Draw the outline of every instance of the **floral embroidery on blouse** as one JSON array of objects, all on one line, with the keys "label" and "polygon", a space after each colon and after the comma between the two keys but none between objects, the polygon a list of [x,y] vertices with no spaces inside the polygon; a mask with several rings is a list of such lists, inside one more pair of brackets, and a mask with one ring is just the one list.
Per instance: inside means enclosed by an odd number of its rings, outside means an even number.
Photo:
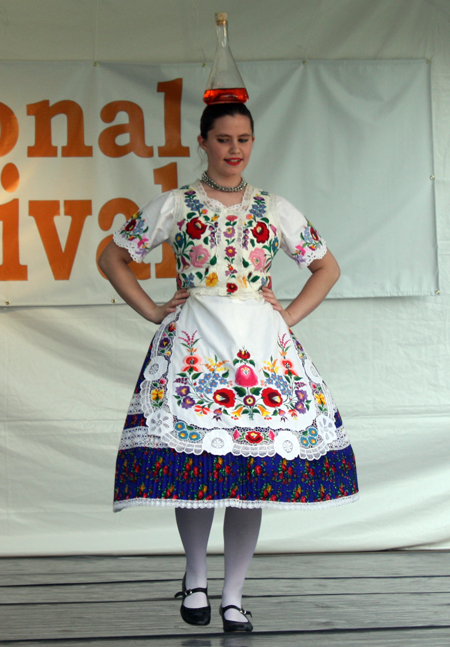
[{"label": "floral embroidery on blouse", "polygon": [[307,221],[307,225],[301,234],[302,242],[295,246],[295,251],[292,256],[299,266],[301,266],[308,262],[310,258],[310,254],[307,253],[308,251],[313,252],[324,247],[324,243],[317,232],[309,221]]},{"label": "floral embroidery on blouse", "polygon": [[183,187],[184,202],[187,210],[176,224],[178,230],[172,242],[176,258],[178,276],[177,281],[178,287],[190,288],[202,282],[209,287],[214,287],[218,281],[217,273],[212,272],[209,276],[210,270],[217,264],[217,257],[214,251],[217,244],[217,214],[210,215],[208,210],[196,196],[196,192],[188,187]]},{"label": "floral embroidery on blouse", "polygon": [[171,198],[175,206],[163,214],[162,221],[158,221],[158,210],[150,205],[139,211],[114,234],[114,239],[117,244],[128,249],[133,259],[140,262],[154,246],[168,239],[175,253],[177,272],[177,284],[179,288],[200,289],[205,293],[244,298],[261,298],[260,291],[263,286],[272,287],[270,272],[273,260],[282,243],[285,251],[302,267],[306,267],[313,259],[322,257],[326,252],[326,245],[309,222],[291,205],[293,215],[287,235],[280,226],[278,208],[285,209],[284,202],[265,191],[248,186],[242,203],[229,208],[207,197],[199,182],[171,191]]},{"label": "floral embroidery on blouse", "polygon": [[124,224],[121,231],[123,237],[128,241],[137,241],[138,250],[137,253],[140,257],[144,258],[150,249],[149,239],[145,234],[148,232],[149,228],[142,216],[142,211],[138,211],[135,215]]},{"label": "floral embroidery on blouse", "polygon": [[201,285],[211,289],[222,284],[227,295],[232,295],[243,290],[254,290],[265,285],[271,285],[271,280],[268,274],[274,257],[279,248],[279,239],[277,229],[267,214],[267,201],[269,194],[264,191],[255,192],[247,212],[238,216],[232,213],[233,208],[226,209],[223,216],[220,209],[215,210],[209,207],[197,197],[197,192],[190,186],[180,188],[183,194],[183,216],[176,222],[177,231],[172,238],[172,245],[177,259],[178,287],[193,288]]}]

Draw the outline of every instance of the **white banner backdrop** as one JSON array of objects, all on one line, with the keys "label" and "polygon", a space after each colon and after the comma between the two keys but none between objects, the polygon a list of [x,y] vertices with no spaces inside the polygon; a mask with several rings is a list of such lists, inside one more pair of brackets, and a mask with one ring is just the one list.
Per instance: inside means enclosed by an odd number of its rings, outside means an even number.
[{"label": "white banner backdrop", "polygon": [[[208,69],[196,64],[152,66],[75,62],[0,62],[0,219],[2,225],[2,263],[0,267],[0,298],[10,305],[47,305],[102,304],[120,300],[96,267],[96,256],[116,228],[139,207],[163,191],[190,182],[199,175],[201,166],[197,151],[198,124]],[[258,187],[283,195],[301,209],[328,242],[343,268],[341,279],[330,295],[336,297],[430,295],[438,289],[437,250],[435,227],[430,82],[430,66],[424,61],[284,61],[250,62],[239,64],[251,98],[249,104],[256,120],[256,144],[246,178]],[[169,246],[154,250],[140,271],[146,290],[160,302],[174,289],[174,264]],[[274,286],[279,298],[292,298],[298,293],[302,279],[292,280],[297,267],[280,252],[274,266]]]}]

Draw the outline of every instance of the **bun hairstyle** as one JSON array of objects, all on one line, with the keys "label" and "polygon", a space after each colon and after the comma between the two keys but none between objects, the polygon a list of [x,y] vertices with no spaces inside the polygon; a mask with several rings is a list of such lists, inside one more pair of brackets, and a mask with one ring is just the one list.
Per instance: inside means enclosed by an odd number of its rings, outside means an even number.
[{"label": "bun hairstyle", "polygon": [[254,123],[252,115],[246,106],[242,103],[218,103],[209,105],[205,108],[200,120],[200,134],[203,139],[207,139],[209,130],[215,127],[214,126],[216,119],[226,116],[242,115],[248,117],[250,121],[252,133],[254,133]]}]

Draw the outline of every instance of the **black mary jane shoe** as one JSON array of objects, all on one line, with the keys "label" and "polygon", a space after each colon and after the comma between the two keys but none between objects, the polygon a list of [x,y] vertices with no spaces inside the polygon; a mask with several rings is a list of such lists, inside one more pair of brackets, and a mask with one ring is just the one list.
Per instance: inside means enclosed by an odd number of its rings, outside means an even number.
[{"label": "black mary jane shoe", "polygon": [[[193,625],[205,626],[210,623],[211,613],[211,608],[208,597],[207,588],[201,588],[199,587],[191,589],[186,589],[185,583],[186,579],[186,575],[184,575],[182,583],[182,590],[173,596],[176,598],[182,596],[183,598],[180,609],[180,613],[183,620],[187,623]],[[197,592],[200,592],[206,595],[208,602],[208,606],[197,608],[187,608],[183,603],[185,598]]]},{"label": "black mary jane shoe", "polygon": [[251,612],[238,607],[234,605],[227,605],[229,606],[219,608],[219,612],[222,618],[223,624],[223,628],[224,632],[250,632],[253,630],[253,626],[250,621],[244,622],[228,620],[224,617],[225,612],[229,609],[235,609],[245,616],[252,616]]}]

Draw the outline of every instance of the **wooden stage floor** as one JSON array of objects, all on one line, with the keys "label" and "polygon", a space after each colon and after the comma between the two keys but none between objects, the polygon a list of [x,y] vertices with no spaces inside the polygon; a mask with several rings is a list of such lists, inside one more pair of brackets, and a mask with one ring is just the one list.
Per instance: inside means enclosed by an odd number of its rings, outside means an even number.
[{"label": "wooden stage floor", "polygon": [[212,621],[208,627],[198,628],[185,624],[178,615],[180,602],[172,597],[179,590],[185,559],[180,556],[91,556],[0,559],[0,644],[25,647],[37,645],[111,647],[276,647],[346,647],[361,646],[450,647],[450,551],[394,551],[374,553],[347,553],[255,556],[245,588],[244,606],[252,611],[255,630],[252,634],[223,634],[218,609],[220,597],[223,557],[215,555],[209,556],[209,584],[212,607]]}]

